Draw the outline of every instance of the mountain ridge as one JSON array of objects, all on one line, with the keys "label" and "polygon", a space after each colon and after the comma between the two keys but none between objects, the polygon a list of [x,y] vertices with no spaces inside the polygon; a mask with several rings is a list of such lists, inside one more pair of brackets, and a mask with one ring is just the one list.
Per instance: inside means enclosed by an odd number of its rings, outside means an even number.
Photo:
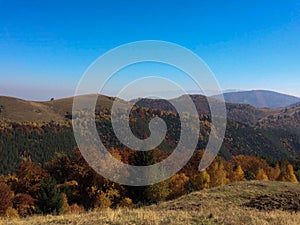
[{"label": "mountain ridge", "polygon": [[[31,121],[38,122],[61,121],[68,119],[67,117],[72,114],[72,106],[74,97],[71,97],[46,101],[30,101],[12,97],[0,96],[0,119],[6,119],[18,122],[24,122]],[[227,115],[229,119],[248,124],[253,126],[261,119],[279,112],[279,109],[256,108],[248,104],[230,103],[226,103],[227,111]],[[163,111],[171,111],[176,113],[176,109],[174,107],[168,100],[158,99],[145,99],[141,99],[136,102],[136,106],[150,108]],[[206,97],[202,95],[189,95],[196,107],[199,114],[206,115],[210,114],[210,108]],[[95,110],[100,111],[104,109],[110,109],[112,106],[115,98],[103,95],[98,95],[98,98]],[[170,100],[181,104],[186,104],[186,94],[177,98]],[[83,100],[88,99],[88,95],[84,96],[80,96]],[[218,101],[212,98],[211,98],[212,101]],[[124,100],[125,103],[128,102]]]},{"label": "mountain ridge", "polygon": [[295,96],[280,93],[272,91],[264,90],[252,90],[250,91],[244,91],[232,92],[224,93],[224,98],[226,102],[234,103],[249,104],[255,107],[260,108],[281,108],[288,107],[293,104],[300,103],[300,98]]}]

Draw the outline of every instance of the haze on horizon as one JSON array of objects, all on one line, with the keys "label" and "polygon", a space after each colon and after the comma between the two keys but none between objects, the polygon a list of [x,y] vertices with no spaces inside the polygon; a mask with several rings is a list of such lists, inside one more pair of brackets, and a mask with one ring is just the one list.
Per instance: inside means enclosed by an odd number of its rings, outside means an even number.
[{"label": "haze on horizon", "polygon": [[[247,90],[271,90],[300,97],[300,66],[299,62],[300,48],[300,2],[295,0],[282,2],[266,1],[184,1],[161,1],[157,0],[147,1],[85,1],[80,3],[71,1],[31,1],[0,0],[0,95],[13,96],[26,99],[37,100],[48,100],[52,97],[56,98],[72,96],[81,77],[92,62],[107,51],[125,43],[142,40],[161,40],[173,42],[183,46],[193,51],[204,60],[214,73],[222,90],[230,89]],[[169,68],[164,68],[157,66],[142,65],[142,66],[126,70],[113,78],[102,94],[113,95],[132,79],[148,74],[162,75],[186,86],[187,91],[195,90],[193,84],[180,73]]]}]

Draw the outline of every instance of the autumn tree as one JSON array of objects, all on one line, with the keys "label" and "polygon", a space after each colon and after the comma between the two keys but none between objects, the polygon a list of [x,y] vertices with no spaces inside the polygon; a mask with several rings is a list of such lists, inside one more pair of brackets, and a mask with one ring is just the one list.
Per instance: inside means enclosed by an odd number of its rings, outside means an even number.
[{"label": "autumn tree", "polygon": [[226,170],[225,170],[223,161],[221,158],[217,157],[214,161],[209,167],[207,171],[209,173],[210,177],[210,187],[214,187],[226,184],[228,182]]},{"label": "autumn tree", "polygon": [[65,182],[74,179],[74,168],[75,170],[74,163],[75,163],[74,160],[72,162],[72,158],[69,156],[62,153],[56,153],[54,158],[50,162],[46,163],[45,167],[48,173],[60,184],[64,183]]},{"label": "autumn tree", "polygon": [[0,181],[0,215],[5,215],[7,209],[12,206],[12,194],[9,186],[2,181]]},{"label": "autumn tree", "polygon": [[294,170],[292,165],[287,163],[283,163],[282,165],[281,172],[277,180],[279,181],[283,181],[288,182],[298,183],[298,181],[294,172]]},{"label": "autumn tree", "polygon": [[273,180],[273,181],[277,180],[281,172],[279,164],[277,163],[274,168],[272,167],[269,174],[269,180]]},{"label": "autumn tree", "polygon": [[170,190],[169,185],[167,181],[163,181],[149,186],[146,188],[145,193],[148,199],[148,203],[156,203],[160,201],[166,200],[166,199],[169,195],[170,194]]},{"label": "autumn tree", "polygon": [[187,182],[189,181],[189,177],[188,177],[183,173],[179,173],[181,174],[176,174],[172,176],[169,180],[170,189],[170,193],[168,197],[168,199],[173,199],[181,196],[187,193],[186,186]]},{"label": "autumn tree", "polygon": [[206,169],[205,169],[203,170],[202,170],[192,177],[191,182],[194,190],[201,190],[207,188],[209,188],[210,180],[210,176]]},{"label": "autumn tree", "polygon": [[[103,177],[94,171],[84,159],[80,153],[79,149],[75,148],[74,151],[74,155],[68,159],[64,159],[69,156],[58,157],[58,162],[53,162],[49,164],[47,168],[51,168],[51,173],[56,174],[56,171],[59,171],[58,174],[66,173],[65,183],[59,185],[60,189],[67,194],[68,203],[71,205],[75,204],[79,205],[83,205],[86,210],[94,208],[104,208],[108,206],[113,207],[117,207],[122,200],[125,196],[125,188],[121,185],[113,182]],[[66,168],[59,168],[60,161],[66,162]],[[120,159],[120,155],[115,151],[111,153],[115,158]]]},{"label": "autumn tree", "polygon": [[30,160],[26,159],[25,158],[20,164],[17,169],[16,174],[18,181],[16,185],[15,192],[18,193],[23,193],[31,195],[33,198],[37,198],[37,193],[40,186],[40,182],[45,178],[49,176],[45,170],[41,168],[40,164],[35,163]]},{"label": "autumn tree", "polygon": [[243,172],[244,170],[245,178],[248,180],[255,180],[257,176],[257,173],[259,169],[263,169],[268,177],[269,177],[270,166],[268,164],[265,160],[252,156],[242,155],[237,155],[239,156],[235,156],[230,160],[234,165],[236,164],[241,165]]},{"label": "autumn tree", "polygon": [[238,164],[239,165],[235,165],[235,167],[233,169],[233,174],[230,180],[231,182],[244,181],[245,179],[245,175],[243,170],[241,166]]},{"label": "autumn tree", "polygon": [[27,194],[17,193],[13,200],[13,207],[17,210],[19,215],[23,217],[29,216],[33,214],[35,211],[35,200],[29,195]]},{"label": "autumn tree", "polygon": [[258,180],[268,180],[268,177],[265,171],[263,170],[265,169],[259,168],[256,173],[255,179]]}]

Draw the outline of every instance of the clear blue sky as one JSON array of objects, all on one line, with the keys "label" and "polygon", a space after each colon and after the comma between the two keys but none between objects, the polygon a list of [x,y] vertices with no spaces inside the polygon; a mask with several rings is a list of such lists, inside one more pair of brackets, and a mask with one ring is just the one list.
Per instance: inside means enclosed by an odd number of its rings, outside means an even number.
[{"label": "clear blue sky", "polygon": [[11,95],[28,99],[46,99],[72,95],[77,83],[88,66],[99,56],[110,49],[129,42],[150,39],[170,41],[186,47],[198,54],[211,68],[223,89],[266,89],[300,96],[300,1],[201,1],[135,0],[79,1],[57,1],[53,0],[31,1],[0,0],[0,95]]}]

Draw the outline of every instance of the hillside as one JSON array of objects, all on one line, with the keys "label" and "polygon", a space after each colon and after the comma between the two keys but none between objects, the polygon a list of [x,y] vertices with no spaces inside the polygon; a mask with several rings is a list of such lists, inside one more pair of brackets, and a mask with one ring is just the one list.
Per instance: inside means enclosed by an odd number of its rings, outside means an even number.
[{"label": "hillside", "polygon": [[[73,98],[68,98],[42,102],[35,102],[6,97],[0,97],[0,161],[0,173],[12,173],[22,157],[29,157],[36,162],[44,163],[52,159],[56,152],[61,152],[69,154],[76,145],[71,126],[71,113]],[[284,109],[256,108],[250,105],[227,103],[228,120],[226,134],[220,155],[227,159],[232,156],[241,154],[258,156],[272,160],[300,159],[299,105]],[[148,137],[148,121],[155,115],[162,117],[169,126],[168,135],[158,148],[165,152],[171,152],[177,144],[180,130],[180,122],[176,115],[175,110],[171,104],[163,100],[151,99],[143,99],[137,103],[137,107],[132,110],[133,122],[131,126],[135,135],[141,138]],[[96,121],[99,133],[104,137],[102,141],[107,147],[123,149],[124,147],[116,138],[111,126],[110,115],[107,109],[111,107],[114,99],[110,97],[100,95],[96,107],[97,116]],[[206,98],[200,95],[190,95],[194,102],[200,114],[200,132],[197,150],[203,150],[207,143],[211,125],[209,114],[209,109]],[[184,102],[187,96],[182,96],[172,101]],[[83,101],[88,96],[82,96]]]},{"label": "hillside", "polygon": [[[67,120],[66,116],[70,115],[72,111],[73,97],[54,100],[50,101],[42,102],[30,101],[9,97],[0,96],[0,119],[8,119],[17,122],[24,122],[28,121],[35,122],[45,122],[54,121],[58,122]],[[105,108],[110,108],[113,102],[113,98],[107,96],[99,95],[97,103],[96,109],[101,110]],[[88,99],[88,96],[81,96],[82,99]]]},{"label": "hillside", "polygon": [[283,109],[273,114],[260,119],[259,121],[259,125],[260,127],[271,128],[269,127],[275,128],[288,129],[288,130],[292,129],[300,133],[300,104],[296,104],[288,108]]},{"label": "hillside", "polygon": [[[299,195],[300,191],[300,185],[291,183],[263,181],[251,181],[236,183],[192,193],[172,201],[162,202],[158,204],[135,209],[123,209],[96,211],[80,214],[73,214],[58,216],[35,216],[22,219],[0,219],[0,225],[23,225],[27,224],[38,225],[51,225],[66,224],[87,225],[109,224],[113,225],[128,224],[198,224],[215,225],[219,224],[232,225],[238,225],[242,224],[251,225],[262,224],[271,225],[275,224],[280,225],[298,225],[300,222],[300,213],[293,213],[287,208],[292,207],[298,212],[299,205],[299,199],[292,198]],[[263,197],[265,198],[263,205],[275,208],[270,210],[268,208],[259,210],[248,206],[245,206]],[[272,201],[275,197],[277,201]]]},{"label": "hillside", "polygon": [[63,120],[63,116],[55,112],[56,111],[52,108],[47,106],[45,103],[41,102],[28,101],[20,99],[10,97],[6,97],[0,96],[0,119],[9,119],[11,120],[20,122],[31,121],[37,122],[42,121],[52,121],[50,120],[58,121]]},{"label": "hillside", "polygon": [[[249,104],[232,103],[228,102],[226,105],[227,111],[227,115],[228,119],[236,121],[250,125],[255,125],[258,121],[258,120],[262,118],[273,114],[279,112],[279,109],[261,108],[256,108]],[[153,99],[142,99],[136,103],[137,106],[161,110],[162,111],[169,111],[176,112],[176,111],[172,104],[171,104],[165,100]],[[190,95],[190,97],[194,103],[199,114],[206,115],[210,114],[209,104],[206,97],[202,95]],[[170,100],[173,102],[185,104],[187,96],[183,96]],[[212,102],[215,99],[211,98]]]},{"label": "hillside", "polygon": [[[24,122],[29,121],[34,122],[65,121],[72,111],[73,97],[54,100],[50,101],[42,102],[29,101],[10,97],[0,97],[0,119],[8,119],[17,122]],[[227,115],[229,119],[251,125],[255,125],[259,119],[273,114],[279,112],[279,110],[271,109],[264,109],[256,108],[250,105],[244,104],[227,103]],[[165,100],[153,99],[142,99],[135,104],[140,107],[144,107],[162,111],[167,111],[176,112],[175,107]],[[206,97],[202,95],[190,95],[194,103],[199,114],[204,115],[210,114],[209,106]],[[100,110],[111,108],[114,98],[102,95],[99,95],[96,107],[96,111],[102,111]],[[171,101],[179,103],[185,103],[186,96],[182,96]],[[88,99],[88,96],[81,96],[82,100]]]},{"label": "hillside", "polygon": [[265,108],[263,107],[272,108],[282,108],[287,107],[290,105],[300,102],[300,98],[296,97],[271,91],[259,90],[255,90],[251,91],[244,91],[236,92],[224,93],[224,98],[226,102],[235,103],[245,104],[249,104],[255,107],[260,108]]}]

